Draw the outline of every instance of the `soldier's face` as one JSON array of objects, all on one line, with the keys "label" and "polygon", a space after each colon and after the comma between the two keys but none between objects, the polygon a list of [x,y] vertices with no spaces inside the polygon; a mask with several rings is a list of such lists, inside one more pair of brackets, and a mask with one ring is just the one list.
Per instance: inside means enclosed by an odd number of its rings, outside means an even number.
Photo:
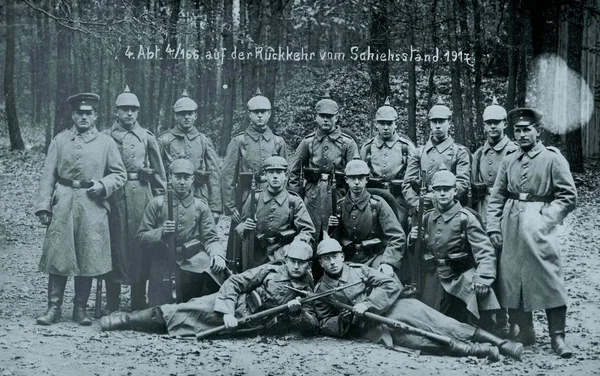
[{"label": "soldier's face", "polygon": [[506,127],[506,122],[503,120],[488,120],[484,122],[484,129],[490,139],[496,140],[502,138],[504,135],[504,131]]},{"label": "soldier's face", "polygon": [[392,136],[396,127],[395,122],[396,121],[386,120],[379,120],[376,122],[376,126],[380,137],[384,140],[389,140]]},{"label": "soldier's face", "polygon": [[253,125],[254,125],[260,128],[265,128],[270,118],[271,114],[271,110],[251,110],[253,111],[248,111],[250,119]]},{"label": "soldier's face", "polygon": [[266,176],[267,182],[269,187],[276,191],[279,191],[284,186],[286,178],[286,174],[284,170],[267,170],[266,172]]},{"label": "soldier's face", "polygon": [[119,106],[116,110],[116,115],[119,123],[124,126],[128,128],[134,125],[137,120],[139,112],[139,108],[132,106]]},{"label": "soldier's face", "polygon": [[345,179],[352,193],[353,194],[358,195],[362,194],[363,191],[366,187],[367,182],[369,177],[365,176],[346,176]]},{"label": "soldier's face", "polygon": [[186,195],[190,190],[194,180],[194,176],[184,173],[170,173],[170,177],[172,186],[174,191],[177,195],[182,196]]},{"label": "soldier's face", "polygon": [[457,193],[457,189],[454,187],[434,187],[433,191],[438,204],[442,208],[446,208],[453,204],[454,199]]},{"label": "soldier's face", "polygon": [[78,132],[82,133],[86,131],[92,127],[96,123],[97,119],[97,114],[95,110],[75,110],[72,114],[72,119],[78,131]]},{"label": "soldier's face", "polygon": [[450,124],[449,119],[430,119],[430,127],[432,136],[436,139],[442,140],[447,138]]},{"label": "soldier's face", "polygon": [[177,124],[182,130],[187,131],[191,130],[196,120],[197,116],[197,115],[196,111],[180,111],[182,112],[177,112],[175,115],[175,120]]},{"label": "soldier's face", "polygon": [[522,149],[527,150],[531,148],[536,144],[537,140],[540,135],[538,128],[532,125],[527,126],[522,126],[514,127],[514,133],[516,141],[517,141]]},{"label": "soldier's face", "polygon": [[286,257],[286,263],[288,271],[290,277],[295,279],[299,279],[305,276],[311,266],[310,260],[303,260],[295,258]]},{"label": "soldier's face", "polygon": [[323,255],[319,256],[319,262],[323,268],[326,273],[330,275],[337,275],[342,272],[343,263],[345,258],[343,252],[333,252],[335,253],[330,253]]},{"label": "soldier's face", "polygon": [[331,132],[334,128],[337,121],[337,115],[319,113],[318,115],[317,113],[317,122],[319,126],[323,132],[327,133]]}]

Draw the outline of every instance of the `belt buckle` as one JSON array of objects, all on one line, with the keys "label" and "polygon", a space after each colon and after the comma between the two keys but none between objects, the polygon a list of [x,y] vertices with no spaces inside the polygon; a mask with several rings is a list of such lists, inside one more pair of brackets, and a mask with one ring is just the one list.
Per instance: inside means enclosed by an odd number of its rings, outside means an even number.
[{"label": "belt buckle", "polygon": [[390,183],[388,182],[382,182],[382,185],[383,189],[390,189]]},{"label": "belt buckle", "polygon": [[321,178],[320,180],[324,181],[328,181],[329,179],[330,174],[328,173],[321,173]]},{"label": "belt buckle", "polygon": [[519,200],[522,201],[527,201],[529,196],[529,194],[527,193],[519,193]]},{"label": "belt buckle", "polygon": [[81,188],[81,181],[77,180],[72,180],[72,182],[71,186],[74,188]]}]

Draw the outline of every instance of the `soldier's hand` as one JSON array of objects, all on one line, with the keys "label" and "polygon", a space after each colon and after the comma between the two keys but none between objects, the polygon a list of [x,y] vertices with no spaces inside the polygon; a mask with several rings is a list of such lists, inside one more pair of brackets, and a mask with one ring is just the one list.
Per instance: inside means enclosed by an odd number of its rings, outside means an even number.
[{"label": "soldier's hand", "polygon": [[301,310],[301,306],[300,299],[301,298],[297,297],[296,298],[292,300],[287,303],[287,307],[290,313],[294,313],[299,311]]},{"label": "soldier's hand", "polygon": [[[412,241],[416,240],[418,236],[418,226],[413,226],[409,234],[409,239]],[[423,233],[424,233],[424,229],[422,226],[421,231]]]},{"label": "soldier's hand", "polygon": [[479,283],[473,283],[473,287],[476,294],[477,298],[481,300],[482,299],[489,293],[489,286]]},{"label": "soldier's hand", "polygon": [[352,311],[346,309],[342,309],[339,314],[339,318],[344,322],[349,322],[354,321],[354,315]]},{"label": "soldier's hand", "polygon": [[237,208],[234,208],[232,211],[231,217],[232,221],[237,222],[235,223],[240,223],[241,221],[241,216]]},{"label": "soldier's hand", "polygon": [[41,225],[45,226],[49,226],[50,222],[51,224],[52,214],[48,212],[43,212],[38,215],[39,222],[40,220]]},{"label": "soldier's hand", "polygon": [[337,227],[339,224],[339,220],[337,216],[331,215],[329,218],[328,222],[328,226],[331,227]]},{"label": "soldier's hand", "polygon": [[359,303],[353,306],[353,313],[356,315],[360,316],[364,314],[368,309],[368,306],[364,303]]},{"label": "soldier's hand", "polygon": [[104,185],[97,181],[94,181],[93,186],[87,189],[86,192],[92,197],[97,198],[101,198],[104,196],[105,192]]},{"label": "soldier's hand", "polygon": [[212,212],[213,222],[214,220],[215,225],[217,225],[219,221],[220,217],[220,214],[215,212]]},{"label": "soldier's hand", "polygon": [[238,321],[233,315],[229,314],[224,314],[223,319],[224,324],[227,329],[236,328],[238,325]]},{"label": "soldier's hand", "polygon": [[225,259],[219,256],[213,256],[211,259],[211,269],[214,273],[218,273],[222,271],[226,268],[226,264]]},{"label": "soldier's hand", "polygon": [[387,264],[381,264],[379,268],[379,271],[385,275],[389,277],[393,277],[395,273],[393,267]]},{"label": "soldier's hand", "polygon": [[498,233],[494,233],[490,235],[490,239],[493,246],[496,250],[500,251],[502,248],[503,243],[502,236],[502,235]]},{"label": "soldier's hand", "polygon": [[248,217],[245,221],[244,225],[244,229],[248,231],[252,231],[256,229],[256,223],[253,219],[249,218]]},{"label": "soldier's hand", "polygon": [[166,235],[171,234],[175,232],[175,222],[171,220],[167,220],[163,223],[162,230],[162,235],[163,237]]}]

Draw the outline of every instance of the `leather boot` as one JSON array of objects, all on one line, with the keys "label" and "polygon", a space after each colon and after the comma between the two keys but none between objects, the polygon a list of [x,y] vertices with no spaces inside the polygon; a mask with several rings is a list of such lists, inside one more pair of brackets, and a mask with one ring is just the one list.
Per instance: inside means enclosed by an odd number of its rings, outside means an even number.
[{"label": "leather boot", "polygon": [[90,318],[87,314],[87,304],[89,297],[91,289],[92,279],[91,277],[74,277],[75,283],[75,294],[74,301],[73,314],[72,319],[80,325],[85,326],[90,326],[92,322]]},{"label": "leather boot", "polygon": [[500,353],[498,348],[489,344],[473,343],[466,343],[457,341],[453,341],[452,345],[446,350],[446,355],[458,357],[470,356],[474,356],[478,358],[488,358],[491,362],[495,362],[500,360]]},{"label": "leather boot", "polygon": [[501,354],[512,358],[520,361],[522,356],[523,350],[523,346],[521,343],[515,342],[500,338],[495,335],[480,328],[477,328],[472,338],[472,342],[483,343],[489,343],[494,346],[498,347]]},{"label": "leather boot", "polygon": [[513,310],[518,316],[517,320],[519,327],[519,332],[513,341],[522,343],[525,346],[530,346],[535,344],[535,331],[533,325],[533,317],[532,312],[525,312],[518,310]]},{"label": "leather boot", "polygon": [[552,349],[562,358],[571,358],[573,354],[573,351],[565,341],[566,311],[566,306],[565,306],[555,308],[546,310],[547,317]]},{"label": "leather boot", "polygon": [[108,316],[102,317],[100,323],[102,331],[121,330],[133,330],[162,333],[166,332],[166,323],[162,315],[162,311],[157,307],[153,307],[145,310],[130,312],[132,313],[120,312],[116,312]]},{"label": "leather boot", "polygon": [[120,300],[121,284],[117,283],[110,282],[105,280],[106,292],[106,304],[102,311],[102,316],[108,315],[118,310],[120,305]]},{"label": "leather boot", "polygon": [[133,283],[131,286],[131,311],[143,310],[147,308],[146,297],[146,282]]},{"label": "leather boot", "polygon": [[60,320],[61,316],[61,308],[64,296],[64,292],[68,277],[64,276],[50,274],[48,284],[48,307],[44,315],[37,318],[36,321],[38,325],[50,325]]},{"label": "leather boot", "polygon": [[494,330],[494,333],[498,336],[502,338],[510,338],[509,335],[508,316],[507,309],[502,308],[496,311],[496,322]]}]

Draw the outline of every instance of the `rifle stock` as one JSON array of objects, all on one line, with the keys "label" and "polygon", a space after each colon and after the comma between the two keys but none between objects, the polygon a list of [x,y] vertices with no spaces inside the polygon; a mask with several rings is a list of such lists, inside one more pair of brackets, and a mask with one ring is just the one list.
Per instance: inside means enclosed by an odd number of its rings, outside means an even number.
[{"label": "rifle stock", "polygon": [[[256,220],[255,215],[256,217],[256,175],[254,169],[251,182],[250,197],[250,209],[249,216],[252,220]],[[255,230],[253,230],[248,233],[248,257],[247,257],[249,265],[254,265],[255,248],[256,242]]]},{"label": "rifle stock", "polygon": [[102,311],[101,307],[102,301],[102,280],[100,277],[96,277],[96,290],[95,297],[94,316],[97,320],[98,319],[102,317]]},{"label": "rifle stock", "polygon": [[413,256],[413,262],[411,274],[412,279],[411,283],[418,292],[421,275],[421,259],[423,243],[423,226],[424,208],[425,196],[427,188],[426,175],[426,171],[422,171],[421,176],[421,185],[419,193],[419,204],[417,216],[417,238],[415,242]]},{"label": "rifle stock", "polygon": [[[339,218],[337,210],[337,181],[335,175],[335,165],[332,170],[331,181],[331,210],[332,216],[335,216]],[[339,240],[339,226],[330,229],[330,237]]]},{"label": "rifle stock", "polygon": [[[169,235],[167,243],[168,264],[168,276],[164,275],[162,279],[165,284],[168,280],[171,290],[172,301],[182,302],[180,274],[176,260],[176,254],[175,241],[176,233]],[[167,180],[167,218],[170,222],[174,220],[173,203],[173,190],[169,173],[166,174]]]}]

